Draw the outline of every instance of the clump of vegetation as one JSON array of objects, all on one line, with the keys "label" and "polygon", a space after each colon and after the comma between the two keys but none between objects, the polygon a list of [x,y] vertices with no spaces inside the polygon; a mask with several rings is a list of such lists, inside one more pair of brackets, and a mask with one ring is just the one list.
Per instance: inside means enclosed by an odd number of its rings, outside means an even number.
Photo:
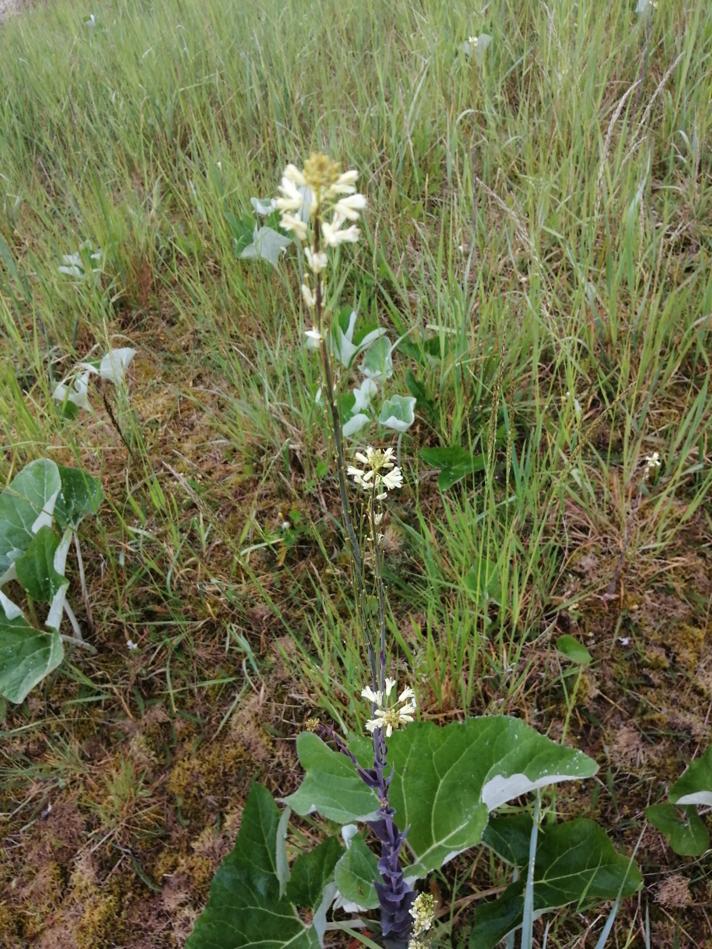
[{"label": "clump of vegetation", "polygon": [[[482,841],[514,868],[514,881],[500,899],[480,907],[468,944],[488,948],[521,928],[523,949],[532,947],[534,914],[556,907],[608,898],[617,901],[601,938],[603,946],[622,899],[641,887],[640,873],[632,860],[617,854],[603,830],[591,821],[551,822],[543,833],[540,788],[593,775],[597,768],[589,757],[549,741],[516,719],[503,716],[473,718],[441,727],[414,721],[418,708],[413,687],[397,690],[387,626],[389,610],[385,581],[385,530],[390,497],[405,486],[393,447],[363,449],[348,466],[344,438],[362,431],[370,420],[364,411],[392,370],[392,347],[378,328],[354,339],[355,313],[349,322],[348,338],[333,311],[331,284],[338,276],[332,251],[361,237],[357,223],[367,201],[356,189],[357,171],[345,171],[325,154],[311,154],[302,171],[291,163],[285,169],[275,206],[281,213],[280,226],[295,235],[310,274],[301,284],[302,298],[314,324],[305,333],[310,348],[318,350],[323,374],[320,392],[330,423],[342,525],[352,558],[352,584],[367,684],[360,692],[372,712],[365,725],[371,744],[314,719],[296,742],[305,780],[286,802],[302,818],[314,813],[342,826],[341,837],[331,836],[289,865],[286,852],[289,808],[281,815],[267,790],[255,784],[248,799],[237,844],[218,870],[207,906],[187,944],[192,947],[248,945],[264,937],[281,944],[324,945],[326,931],[349,933],[378,926],[382,944],[390,949],[423,949],[452,934],[450,909],[413,885]],[[414,422],[415,397],[392,396],[378,416],[382,426],[405,434]],[[336,356],[347,370],[361,352],[366,380],[344,401],[332,363]],[[530,791],[538,793],[533,814],[489,815]],[[588,652],[570,636],[559,639],[559,648],[581,664],[591,661]],[[358,505],[349,494],[349,478],[360,494]]]}]

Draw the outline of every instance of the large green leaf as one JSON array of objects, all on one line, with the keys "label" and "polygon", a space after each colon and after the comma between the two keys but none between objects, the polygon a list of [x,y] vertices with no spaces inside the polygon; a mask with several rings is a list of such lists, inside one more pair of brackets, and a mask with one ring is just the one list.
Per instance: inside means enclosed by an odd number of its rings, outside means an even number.
[{"label": "large green leaf", "polygon": [[0,694],[15,704],[22,702],[30,690],[61,663],[64,653],[61,637],[55,632],[44,632],[31,627],[17,606],[0,593]]},{"label": "large green leaf", "polygon": [[[628,897],[641,887],[642,879],[637,866],[626,856],[616,852],[604,831],[593,821],[580,819],[540,830],[536,857],[534,891],[534,909],[536,918],[547,911],[573,903],[583,907],[599,901]],[[522,879],[510,885],[499,899],[476,908],[475,924],[470,936],[469,949],[492,949],[507,935],[521,925],[526,881]],[[525,828],[519,815],[493,819],[494,830],[486,834],[485,841],[506,859],[521,865],[526,863],[529,846],[524,846]]]},{"label": "large green leaf", "polygon": [[374,885],[379,876],[377,856],[368,847],[363,837],[359,834],[353,837],[346,851],[336,865],[334,877],[340,894],[346,902],[364,909],[374,909],[380,904]]},{"label": "large green leaf", "polygon": [[[490,811],[525,793],[555,783],[588,777],[596,773],[597,765],[584,754],[552,742],[518,719],[502,716],[475,718],[441,727],[431,723],[413,723],[389,739],[389,765],[394,771],[390,797],[399,827],[408,828],[407,844],[414,860],[406,872],[411,876],[422,877],[480,841]],[[317,811],[327,818],[343,823],[367,819],[377,805],[375,794],[362,783],[348,759],[327,747],[316,735],[306,734],[298,738],[297,750],[306,775],[301,787],[287,799],[290,806],[301,815]],[[361,755],[365,745],[357,741],[354,746]]]},{"label": "large green leaf", "polygon": [[18,558],[29,546],[35,534],[40,528],[51,524],[55,505],[61,489],[61,481],[58,467],[52,460],[39,459],[25,467],[0,495],[0,582]]},{"label": "large green leaf", "polygon": [[324,889],[334,876],[334,869],[344,851],[338,837],[330,837],[311,851],[298,855],[291,868],[291,875],[287,884],[286,897],[297,906],[315,909],[320,903]]},{"label": "large green leaf", "polygon": [[282,254],[291,243],[292,239],[283,235],[268,226],[262,226],[255,229],[252,240],[239,254],[240,259],[259,259],[268,261],[272,266],[276,267]]},{"label": "large green leaf", "polygon": [[391,377],[393,373],[393,363],[392,356],[393,348],[387,336],[381,336],[370,344],[364,355],[361,368],[364,376],[368,379],[382,383]]},{"label": "large green leaf", "polygon": [[452,723],[442,728],[430,723],[415,723],[396,735],[391,745],[391,762],[398,777],[393,783],[391,801],[396,810],[399,826],[410,828],[408,842],[415,860],[406,872],[420,877],[441,866],[453,856],[479,842],[490,811],[530,791],[564,781],[589,777],[597,771],[596,763],[581,752],[558,745],[517,719],[504,716],[473,718],[463,723]]},{"label": "large green leaf", "polygon": [[302,816],[316,812],[329,819],[343,824],[358,820],[367,820],[376,816],[379,807],[376,794],[365,785],[357,775],[353,765],[346,757],[330,748],[317,736],[309,731],[299,735],[297,741],[297,752],[305,774],[302,783],[296,792],[286,798],[286,802],[294,811]]},{"label": "large green leaf", "polygon": [[527,811],[523,810],[517,813],[502,815],[496,815],[492,817],[482,837],[483,843],[492,849],[505,861],[515,866],[524,866],[528,863],[532,825],[532,817]]},{"label": "large green leaf", "polygon": [[85,516],[96,513],[103,500],[103,492],[101,484],[98,480],[80,469],[58,466],[61,482],[61,491],[55,506],[54,514],[58,524],[62,530],[69,528],[75,530]]},{"label": "large green leaf", "polygon": [[378,420],[381,425],[400,433],[407,431],[413,425],[415,418],[414,412],[417,399],[411,396],[393,395],[383,403]]},{"label": "large green leaf", "polygon": [[67,580],[55,567],[55,556],[61,540],[50,527],[45,526],[38,531],[25,551],[15,562],[15,567],[17,579],[31,599],[43,603],[50,603],[57,592],[67,585]]},{"label": "large green leaf", "polygon": [[646,819],[664,835],[673,851],[681,856],[699,856],[709,848],[709,833],[705,824],[694,807],[690,805],[681,807],[665,803],[651,806],[646,809]]},{"label": "large green leaf", "polygon": [[451,446],[447,447],[422,448],[421,457],[425,463],[439,469],[438,486],[441,490],[446,490],[470,474],[480,471],[485,467],[485,454],[474,455],[460,446]]},{"label": "large green leaf", "polygon": [[670,791],[669,798],[672,803],[682,805],[712,805],[712,746],[710,746],[703,755],[691,763],[689,767],[673,785]]},{"label": "large green leaf", "polygon": [[258,946],[262,949],[318,949],[319,938],[314,928],[305,926],[291,903],[281,897],[277,853],[277,839],[280,832],[280,813],[268,791],[256,783],[252,788],[243,813],[240,831],[234,848],[219,867],[212,884],[208,903],[186,944],[186,949],[239,949]]},{"label": "large green leaf", "polygon": [[349,368],[358,354],[363,352],[386,333],[385,329],[379,327],[367,332],[359,324],[357,311],[345,308],[338,313],[333,323],[331,337],[331,346],[335,356],[345,368]]}]

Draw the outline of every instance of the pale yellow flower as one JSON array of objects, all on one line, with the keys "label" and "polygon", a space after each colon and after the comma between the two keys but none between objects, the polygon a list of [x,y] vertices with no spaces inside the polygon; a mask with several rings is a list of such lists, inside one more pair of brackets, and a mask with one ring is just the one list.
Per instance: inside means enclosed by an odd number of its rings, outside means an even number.
[{"label": "pale yellow flower", "polygon": [[323,221],[321,227],[323,239],[327,246],[336,247],[343,243],[354,243],[358,241],[360,236],[360,230],[354,225],[344,228],[343,226],[345,219],[339,214],[335,214],[331,222]]},{"label": "pale yellow flower", "polygon": [[280,224],[285,230],[293,232],[300,240],[304,241],[307,237],[307,225],[302,219],[289,213],[284,213],[281,218]]},{"label": "pale yellow flower", "polygon": [[309,308],[315,307],[316,303],[316,299],[310,287],[305,282],[301,286],[301,292],[305,305]]},{"label": "pale yellow flower", "polygon": [[328,266],[328,258],[326,252],[314,252],[309,248],[305,248],[305,255],[308,265],[313,273],[317,274],[323,271]]},{"label": "pale yellow flower", "polygon": [[395,703],[390,704],[389,700],[396,683],[395,679],[386,678],[384,693],[367,688],[363,690],[361,694],[375,705],[374,718],[367,721],[365,728],[372,733],[379,729],[384,729],[387,737],[391,737],[394,730],[413,721],[416,708],[416,702],[413,690],[408,687],[403,690]]}]

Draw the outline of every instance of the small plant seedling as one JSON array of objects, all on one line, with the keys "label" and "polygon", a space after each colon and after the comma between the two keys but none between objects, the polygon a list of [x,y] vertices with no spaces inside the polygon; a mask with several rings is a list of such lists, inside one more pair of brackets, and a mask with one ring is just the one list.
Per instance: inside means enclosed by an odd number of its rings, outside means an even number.
[{"label": "small plant seedling", "polygon": [[671,787],[667,803],[652,805],[646,809],[646,816],[649,822],[661,832],[674,852],[683,856],[699,856],[710,848],[710,836],[709,831],[697,808],[712,808],[712,745],[701,756],[694,761]]},{"label": "small plant seedling", "polygon": [[[99,481],[81,470],[62,466],[49,459],[39,459],[27,465],[0,494],[0,695],[14,703],[21,703],[30,691],[63,661],[65,643],[94,648],[84,642],[81,629],[67,598],[68,581],[65,571],[70,547],[74,542],[82,590],[88,604],[82,556],[76,531],[85,516],[96,513],[104,496]],[[27,618],[25,612],[1,589],[14,581],[25,595],[30,613],[35,614],[37,604],[47,608],[46,618],[39,628]],[[66,616],[71,626],[73,635],[61,635],[61,623]]]},{"label": "small plant seedling", "polygon": [[89,398],[89,389],[92,379],[109,382],[116,386],[123,384],[128,368],[136,354],[134,349],[126,347],[109,350],[100,360],[79,362],[72,370],[53,390],[53,399],[61,404],[66,415],[73,416],[80,408],[91,412],[92,408]]}]

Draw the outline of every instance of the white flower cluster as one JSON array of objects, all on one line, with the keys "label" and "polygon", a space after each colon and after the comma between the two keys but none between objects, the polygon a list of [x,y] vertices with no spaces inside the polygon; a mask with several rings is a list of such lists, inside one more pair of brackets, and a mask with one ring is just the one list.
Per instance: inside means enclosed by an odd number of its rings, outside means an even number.
[{"label": "white flower cluster", "polygon": [[437,905],[435,899],[431,894],[421,893],[416,897],[410,910],[410,914],[413,919],[413,929],[408,949],[425,949],[429,941],[425,936],[430,930],[435,919],[435,914]]},{"label": "white flower cluster", "polygon": [[393,449],[380,450],[369,446],[362,452],[357,452],[354,458],[365,467],[348,466],[347,471],[348,475],[353,478],[355,484],[367,491],[375,491],[377,500],[384,500],[388,492],[403,486],[403,477],[400,468],[395,465]]},{"label": "white flower cluster", "polygon": [[396,685],[396,680],[386,677],[384,690],[374,690],[369,687],[363,689],[360,695],[374,705],[374,718],[366,722],[366,729],[372,733],[379,729],[385,729],[386,737],[391,737],[393,731],[402,725],[412,722],[416,707],[415,695],[412,689],[407,687],[399,694],[396,702],[391,702],[390,697]]},{"label": "white flower cluster", "polygon": [[[281,212],[281,227],[292,233],[298,241],[311,243],[305,249],[306,263],[317,283],[323,287],[323,272],[328,266],[327,250],[345,243],[355,243],[360,238],[360,229],[355,225],[366,206],[366,196],[356,192],[357,170],[341,171],[338,164],[322,154],[314,154],[306,161],[303,171],[291,163],[286,166],[279,187],[279,195],[273,202],[273,206]],[[306,278],[301,287],[302,297],[307,308],[314,309],[317,305],[317,292]],[[308,346],[318,347],[324,338],[316,327],[306,333]]]},{"label": "white flower cluster", "polygon": [[[308,219],[318,214],[320,218],[327,209],[331,211],[331,220],[320,219],[321,238],[327,247],[336,247],[343,243],[356,243],[360,236],[360,229],[355,225],[366,206],[366,196],[356,192],[355,185],[359,174],[355,169],[340,173],[337,166],[324,156],[316,155],[308,160],[303,171],[290,162],[284,170],[279,188],[280,196],[274,200],[274,207],[281,212],[281,226],[303,242],[308,238]],[[307,262],[314,273],[320,272],[326,265],[326,255],[318,253],[307,255]]]},{"label": "white flower cluster", "polygon": [[661,461],[660,454],[656,451],[649,455],[644,459],[647,470],[650,471],[657,469],[661,467]]}]

